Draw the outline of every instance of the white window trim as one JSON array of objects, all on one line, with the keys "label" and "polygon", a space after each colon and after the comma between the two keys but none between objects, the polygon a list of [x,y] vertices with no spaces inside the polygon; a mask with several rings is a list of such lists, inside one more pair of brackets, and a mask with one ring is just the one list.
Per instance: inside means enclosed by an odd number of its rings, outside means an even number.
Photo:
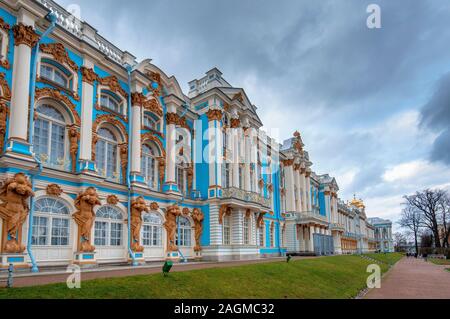
[{"label": "white window trim", "polygon": [[37,73],[37,77],[40,78],[41,76],[41,65],[42,63],[46,64],[44,60],[44,62],[41,60],[45,59],[54,61],[59,64],[63,66],[67,71],[71,73],[72,85],[72,87],[70,87],[70,82],[69,80],[69,85],[68,90],[75,94],[78,92],[78,82],[79,78],[78,73],[73,71],[70,66],[66,63],[61,63],[55,60],[53,56],[47,53],[39,52],[38,57],[38,61],[36,73]]}]

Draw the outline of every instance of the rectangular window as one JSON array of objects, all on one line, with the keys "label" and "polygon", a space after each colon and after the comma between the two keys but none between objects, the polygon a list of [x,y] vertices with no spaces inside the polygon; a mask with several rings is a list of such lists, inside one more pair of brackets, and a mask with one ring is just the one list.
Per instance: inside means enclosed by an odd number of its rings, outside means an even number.
[{"label": "rectangular window", "polygon": [[111,229],[110,234],[110,245],[113,246],[121,246],[122,242],[122,224],[118,223],[111,223],[110,225]]},{"label": "rectangular window", "polygon": [[223,244],[226,245],[230,245],[231,243],[231,231],[230,218],[226,216],[226,217],[223,218]]},{"label": "rectangular window", "polygon": [[32,245],[43,246],[47,245],[48,231],[48,219],[49,218],[45,217],[34,216],[33,219],[32,240]]},{"label": "rectangular window", "polygon": [[263,247],[265,246],[264,243],[264,227],[262,226],[263,227],[259,227],[259,231],[258,236],[259,234],[259,241],[258,239],[259,245],[259,246]]},{"label": "rectangular window", "polygon": [[94,241],[94,245],[99,246],[106,246],[107,244],[108,224],[107,222],[100,222],[96,221],[95,224],[95,228],[94,235],[95,239]]},{"label": "rectangular window", "polygon": [[249,218],[245,217],[244,216],[243,223],[243,241],[244,245],[249,245],[250,243],[250,231]]},{"label": "rectangular window", "polygon": [[54,246],[67,246],[69,243],[69,219],[61,218],[52,218],[52,224],[51,245]]}]

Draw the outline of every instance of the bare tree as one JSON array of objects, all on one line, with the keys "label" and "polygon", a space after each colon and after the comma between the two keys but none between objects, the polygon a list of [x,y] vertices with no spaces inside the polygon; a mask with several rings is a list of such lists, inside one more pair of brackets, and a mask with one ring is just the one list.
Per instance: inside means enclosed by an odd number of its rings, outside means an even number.
[{"label": "bare tree", "polygon": [[397,223],[403,228],[409,229],[413,233],[416,252],[417,253],[419,252],[418,241],[419,231],[423,224],[422,220],[423,216],[419,210],[412,206],[407,203],[405,208],[403,209],[400,221]]},{"label": "bare tree", "polygon": [[407,238],[404,233],[397,232],[393,234],[394,243],[395,251],[398,252],[402,250],[403,248],[403,247],[407,246]]},{"label": "bare tree", "polygon": [[443,247],[449,247],[450,245],[449,241],[450,233],[450,197],[447,193],[446,196],[439,202],[441,212],[440,213],[440,223],[442,226],[441,233],[442,235]]},{"label": "bare tree", "polygon": [[441,247],[439,228],[439,220],[442,213],[441,202],[447,197],[447,193],[442,190],[433,190],[427,189],[421,192],[417,192],[413,195],[404,197],[406,201],[407,207],[412,207],[416,211],[422,215],[421,222],[426,227],[432,232],[436,249]]}]

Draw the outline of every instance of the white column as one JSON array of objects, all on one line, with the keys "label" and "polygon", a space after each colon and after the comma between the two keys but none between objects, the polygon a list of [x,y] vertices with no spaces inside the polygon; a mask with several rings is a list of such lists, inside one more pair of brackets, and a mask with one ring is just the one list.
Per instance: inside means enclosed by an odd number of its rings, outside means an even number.
[{"label": "white column", "polygon": [[306,182],[305,173],[305,169],[302,168],[300,172],[300,178],[301,194],[301,210],[303,211],[307,211],[307,202],[306,197],[307,199],[306,192]]},{"label": "white column", "polygon": [[93,146],[92,141],[94,132],[93,131],[93,104],[94,90],[93,86],[96,76],[94,70],[94,63],[85,58],[83,67],[81,68],[82,76],[82,85],[81,108],[81,117],[80,140],[80,161],[82,164],[81,170],[89,170],[94,171],[94,165],[89,165],[92,161],[92,151]]},{"label": "white column", "polygon": [[179,117],[176,113],[176,107],[173,105],[167,105],[166,126],[166,157],[165,178],[165,184],[176,184],[175,168],[176,166],[176,147],[175,143],[176,139],[176,119]]},{"label": "white column", "polygon": [[231,128],[231,138],[233,157],[232,172],[233,176],[232,181],[232,186],[236,188],[239,188],[239,169],[240,165],[239,160],[239,133],[240,129],[238,128]]},{"label": "white column", "polygon": [[301,183],[300,178],[299,169],[297,166],[294,170],[294,182],[297,190],[296,194],[297,200],[295,201],[294,199],[295,205],[295,210],[298,212],[302,212],[302,201],[303,203],[301,196]]},{"label": "white column", "polygon": [[222,111],[218,109],[210,109],[207,114],[208,114],[208,134],[209,144],[208,148],[209,162],[209,187],[220,187],[222,184],[221,178],[222,174],[222,159],[223,155],[222,142],[222,132],[221,125]]},{"label": "white column", "polygon": [[251,213],[250,216],[250,222],[251,230],[250,228],[251,236],[251,240],[250,244],[253,245],[257,245],[256,239],[257,241],[257,236],[256,215],[253,213]]},{"label": "white column", "polygon": [[307,205],[307,211],[311,212],[312,211],[311,194],[311,183],[310,174],[311,174],[309,170],[306,173],[306,191],[307,197],[306,201]]},{"label": "white column", "polygon": [[209,222],[210,224],[210,244],[213,245],[221,245],[222,243],[222,225],[219,224],[219,206],[216,204],[211,204],[210,207],[210,212],[209,210],[210,218]]},{"label": "white column", "polygon": [[17,36],[15,36],[14,60],[13,67],[12,90],[10,109],[9,138],[13,140],[18,140],[23,143],[27,143],[29,125],[28,121],[29,117],[30,80],[31,54],[32,48],[39,39],[38,35],[34,32],[34,18],[26,11],[22,9],[19,13],[18,20],[18,24],[13,27],[18,29]]},{"label": "white column", "polygon": [[138,105],[132,105],[132,142],[131,149],[132,153],[131,164],[131,172],[136,173],[141,173],[141,115],[141,107]]},{"label": "white column", "polygon": [[308,249],[310,252],[314,252],[314,235],[313,237],[314,231],[314,226],[309,226],[308,231],[309,229],[309,240],[308,245],[309,245]]},{"label": "white column", "polygon": [[[252,129],[247,129],[247,130],[244,134],[244,147],[245,151],[244,158],[245,156],[244,171],[244,188],[247,192],[251,190],[251,183],[255,183],[250,179],[250,175],[251,153],[251,143],[250,130]],[[256,174],[257,170],[255,167],[255,171],[254,176],[258,175]]]},{"label": "white column", "polygon": [[289,212],[294,212],[295,210],[295,198],[294,191],[295,193],[294,185],[295,181],[294,180],[294,173],[292,164],[288,163],[284,165],[286,184],[286,211]]},{"label": "white column", "polygon": [[305,251],[305,243],[304,234],[304,230],[303,226],[300,226],[299,229],[299,237],[298,235],[299,247],[300,251]]}]

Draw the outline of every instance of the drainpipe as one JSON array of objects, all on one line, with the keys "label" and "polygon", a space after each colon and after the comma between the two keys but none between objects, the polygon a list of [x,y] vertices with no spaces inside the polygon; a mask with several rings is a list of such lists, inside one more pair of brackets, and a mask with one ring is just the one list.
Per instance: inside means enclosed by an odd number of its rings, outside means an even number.
[{"label": "drainpipe", "polygon": [[[33,141],[35,99],[36,80],[37,62],[39,47],[43,39],[47,37],[55,28],[57,19],[56,15],[51,12],[46,15],[45,19],[51,23],[49,27],[44,31],[36,45],[33,49],[33,61],[31,73],[31,82],[30,86],[31,90],[30,95],[29,128],[28,137],[28,142],[32,147]],[[29,223],[27,245],[27,251],[31,260],[32,265],[31,272],[35,273],[39,271],[35,258],[32,251],[32,231],[33,225],[34,203],[34,198],[30,197],[30,202]],[[41,161],[37,157],[33,151],[33,156],[38,165],[37,170],[29,174],[31,175],[32,190],[35,191],[35,177],[40,175],[43,169]]]},{"label": "drainpipe", "polygon": [[131,102],[132,104],[131,93],[131,74],[133,67],[129,65],[126,66],[128,78],[128,139],[128,147],[129,145],[128,154],[128,161],[126,173],[127,174],[126,178],[126,182],[128,191],[128,203],[127,207],[128,221],[128,252],[132,260],[132,266],[139,266],[135,258],[135,255],[131,248],[132,239],[131,228],[131,198],[132,194],[131,189],[130,170],[131,162],[131,155],[132,133],[132,109]]}]

